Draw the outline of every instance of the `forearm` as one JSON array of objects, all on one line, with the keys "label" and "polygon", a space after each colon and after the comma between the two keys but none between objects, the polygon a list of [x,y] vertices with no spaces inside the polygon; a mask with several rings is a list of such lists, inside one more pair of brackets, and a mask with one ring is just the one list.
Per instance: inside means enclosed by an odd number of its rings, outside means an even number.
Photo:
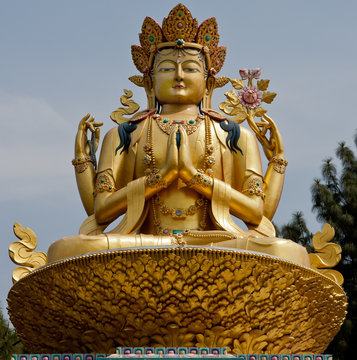
[{"label": "forearm", "polygon": [[[230,213],[245,222],[252,224],[259,224],[263,215],[263,200],[260,194],[252,193],[247,192],[248,196],[232,188],[230,188],[230,192],[231,196],[229,205]],[[196,173],[192,178],[186,181],[187,185],[211,201],[214,189],[215,182],[219,182],[222,180],[214,179],[204,174],[200,173]]]},{"label": "forearm", "polygon": [[94,190],[96,173],[92,162],[89,156],[82,156],[80,157],[76,157],[72,162],[75,168],[75,174],[76,178],[77,186],[80,196],[82,203],[88,216],[92,215],[94,212],[94,199],[93,194]]},{"label": "forearm", "polygon": [[264,207],[264,216],[271,220],[275,213],[280,200],[281,194],[282,193],[285,176],[285,168],[287,163],[283,154],[274,157],[270,162],[264,178],[264,192],[265,196]]},{"label": "forearm", "polygon": [[[99,224],[109,223],[113,221],[123,214],[127,211],[128,203],[128,185],[122,188],[111,193],[110,192],[111,188],[109,191],[101,192],[97,189],[100,184],[100,178],[98,178],[96,186],[95,213],[96,219]],[[144,196],[146,201],[166,187],[166,182],[162,181],[157,181],[154,183],[151,182],[151,177],[142,177],[133,181],[144,181],[145,187],[145,191]]]}]

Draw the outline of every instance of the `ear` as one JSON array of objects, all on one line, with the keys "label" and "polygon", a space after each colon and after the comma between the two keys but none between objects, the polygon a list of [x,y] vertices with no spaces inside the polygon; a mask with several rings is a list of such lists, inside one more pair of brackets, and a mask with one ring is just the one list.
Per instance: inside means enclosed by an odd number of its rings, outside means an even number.
[{"label": "ear", "polygon": [[151,76],[148,74],[144,74],[144,86],[147,97],[148,103],[148,109],[154,109],[156,105],[155,102],[155,95],[153,87],[153,82]]},{"label": "ear", "polygon": [[202,107],[207,109],[211,109],[211,100],[214,88],[215,88],[215,78],[211,75],[209,75],[206,81],[206,89],[202,102]]}]

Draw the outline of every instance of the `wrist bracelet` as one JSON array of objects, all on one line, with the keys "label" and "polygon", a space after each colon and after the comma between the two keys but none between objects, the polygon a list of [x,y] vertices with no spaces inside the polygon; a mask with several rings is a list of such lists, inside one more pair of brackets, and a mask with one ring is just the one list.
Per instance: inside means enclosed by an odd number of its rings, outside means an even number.
[{"label": "wrist bracelet", "polygon": [[161,175],[158,172],[156,173],[151,172],[148,176],[147,176],[145,181],[147,186],[152,187],[162,187],[167,188],[167,184],[166,180],[162,179]]},{"label": "wrist bracelet", "polygon": [[85,171],[88,167],[88,163],[92,163],[93,165],[93,161],[90,155],[84,155],[82,156],[81,156],[72,160],[72,164],[75,168],[76,173],[81,173]]},{"label": "wrist bracelet", "polygon": [[273,163],[273,169],[277,172],[281,174],[284,174],[286,170],[286,166],[288,165],[288,161],[283,158],[278,156],[275,156],[270,159],[269,164],[272,163]]},{"label": "wrist bracelet", "polygon": [[206,187],[210,185],[212,183],[212,179],[208,176],[204,174],[203,170],[199,169],[198,172],[185,184],[189,187],[193,187],[195,185],[201,185]]}]

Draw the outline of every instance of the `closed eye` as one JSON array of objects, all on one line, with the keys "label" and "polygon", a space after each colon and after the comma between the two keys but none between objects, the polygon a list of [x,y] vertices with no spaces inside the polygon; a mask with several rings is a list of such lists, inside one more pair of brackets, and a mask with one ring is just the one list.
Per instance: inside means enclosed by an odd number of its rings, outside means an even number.
[{"label": "closed eye", "polygon": [[184,68],[183,70],[186,72],[200,72],[200,70],[195,68]]},{"label": "closed eye", "polygon": [[166,72],[175,71],[175,68],[163,68],[159,69],[159,72]]}]

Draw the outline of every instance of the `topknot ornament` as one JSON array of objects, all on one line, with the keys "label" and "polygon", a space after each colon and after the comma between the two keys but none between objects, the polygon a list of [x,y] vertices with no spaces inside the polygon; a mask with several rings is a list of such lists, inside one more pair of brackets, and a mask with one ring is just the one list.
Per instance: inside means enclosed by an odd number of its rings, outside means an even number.
[{"label": "topknot ornament", "polygon": [[171,42],[181,39],[187,42],[194,42],[198,29],[197,19],[193,19],[193,18],[189,10],[182,4],[179,4],[171,10],[167,18],[164,18],[162,26],[163,33],[166,41]]},{"label": "topknot ornament", "polygon": [[217,48],[219,41],[218,27],[216,19],[213,17],[204,21],[200,26],[197,33],[196,42],[203,45],[208,47],[210,54],[213,54]]},{"label": "topknot ornament", "polygon": [[223,65],[226,53],[226,48],[222,46],[218,46],[219,41],[218,26],[215,18],[210,18],[206,20],[198,27],[197,19],[193,18],[189,10],[183,4],[177,4],[170,12],[167,18],[163,18],[162,29],[157,22],[149,17],[145,17],[139,37],[141,46],[132,45],[132,57],[135,65],[140,72],[146,74],[150,72],[154,56],[159,49],[166,48],[192,48],[200,49],[206,57],[209,73],[213,76],[219,72]]},{"label": "topknot ornament", "polygon": [[143,23],[141,31],[142,31],[139,35],[140,42],[141,46],[147,54],[148,52],[149,54],[151,46],[157,46],[158,44],[163,42],[163,36],[162,31],[160,26],[156,21],[149,17],[146,17]]}]

